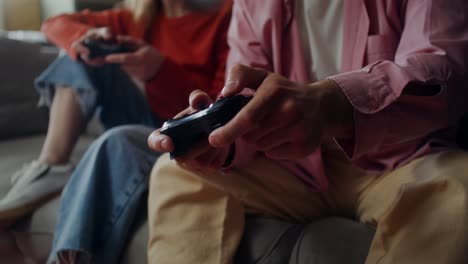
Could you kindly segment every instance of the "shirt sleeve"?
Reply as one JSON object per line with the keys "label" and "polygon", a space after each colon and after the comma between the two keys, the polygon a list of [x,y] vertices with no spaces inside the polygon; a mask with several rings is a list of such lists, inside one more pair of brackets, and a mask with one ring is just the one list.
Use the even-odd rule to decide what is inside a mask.
{"label": "shirt sleeve", "polygon": [[398,46],[395,57],[393,61],[385,60],[375,62],[359,70],[345,73],[330,77],[337,82],[355,109],[354,114],[354,137],[345,149],[352,158],[356,159],[366,154],[376,151],[384,145],[398,144],[406,141],[422,138],[433,132],[448,127],[452,119],[457,119],[464,111],[456,105],[449,105],[449,101],[455,103],[452,98],[467,94],[460,82],[466,83],[465,77],[468,47],[468,37],[467,16],[459,11],[468,9],[468,3],[464,0],[456,0],[448,4],[443,0],[422,1],[416,0],[408,0],[404,14],[405,25]]}
{"label": "shirt sleeve", "polygon": [[224,86],[227,67],[227,62],[230,48],[229,48],[227,40],[228,30],[230,26],[231,16],[231,8],[229,8],[229,12],[225,13],[221,23],[221,26],[218,33],[219,38],[215,46],[216,54],[215,62],[217,66],[216,69],[212,84],[213,89],[209,93],[212,98],[216,98],[220,94],[221,90]]}
{"label": "shirt sleeve", "polygon": [[103,27],[108,27],[113,34],[126,34],[133,21],[132,15],[130,11],[125,9],[112,9],[100,12],[92,12],[87,10],[77,13],[59,15],[48,19],[42,25],[41,30],[52,43],[66,50],[71,57],[75,59],[77,55],[71,48],[72,43],[84,35],[89,29]]}
{"label": "shirt sleeve", "polygon": [[[230,49],[230,51],[227,62],[227,71],[236,64],[241,64],[252,67],[264,68],[264,69],[272,71],[272,67],[267,55],[266,54],[252,25],[252,22],[246,12],[246,8],[243,1],[234,1],[231,23],[228,34],[228,42]],[[241,139],[237,139],[235,143],[235,152],[231,164],[229,164],[228,168],[235,167],[241,167],[245,165],[254,158],[254,156],[258,154],[254,147]]]}
{"label": "shirt sleeve", "polygon": [[247,11],[249,7],[245,6],[245,1],[234,1],[231,22],[228,33],[227,41],[231,51],[228,57],[227,66],[227,70],[229,71],[231,67],[237,64],[241,64],[252,67],[262,68],[269,71],[273,71],[272,64],[264,48],[259,41],[259,36],[253,29],[260,27],[253,24]]}

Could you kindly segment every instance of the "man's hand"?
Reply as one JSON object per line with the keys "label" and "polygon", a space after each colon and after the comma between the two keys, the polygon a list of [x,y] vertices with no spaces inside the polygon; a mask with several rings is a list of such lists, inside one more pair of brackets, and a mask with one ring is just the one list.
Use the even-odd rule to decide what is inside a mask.
{"label": "man's hand", "polygon": [[76,52],[78,57],[85,63],[91,66],[96,66],[94,67],[102,66],[105,62],[103,57],[100,57],[92,59],[89,58],[90,52],[87,47],[82,44],[85,39],[90,39],[99,40],[101,39],[107,41],[112,40],[113,36],[110,30],[105,27],[101,28],[94,28],[89,30],[79,39],[72,43],[71,48]]}
{"label": "man's hand", "polygon": [[[223,166],[229,154],[230,147],[213,148],[206,139],[205,141],[201,142],[194,147],[184,156],[176,159],[177,162],[182,166],[195,170],[202,169],[218,170]],[[154,150],[158,152],[172,152],[174,149],[174,144],[171,138],[165,135],[161,134],[159,129],[151,134],[148,139],[148,145]],[[175,117],[176,118],[187,115],[196,111],[202,107],[211,104],[212,102],[211,98],[204,92],[197,90],[191,93],[189,101],[190,101],[190,106]]]}
{"label": "man's hand", "polygon": [[147,81],[154,77],[158,71],[164,59],[160,52],[150,45],[143,41],[129,36],[118,36],[117,39],[118,43],[125,45],[135,52],[129,53],[113,54],[105,57],[105,62],[112,63],[121,64],[123,69],[131,76],[136,79],[143,82]]}
{"label": "man's hand", "polygon": [[277,74],[271,73],[261,69],[255,69],[240,65],[231,68],[225,87],[222,92],[224,96],[230,96],[238,93],[245,88],[250,88],[256,90],[254,98],[227,124],[211,133],[209,139],[210,144],[215,147],[226,147],[231,145],[237,138],[241,137],[246,141],[256,146],[258,150],[263,151],[268,157],[278,159],[302,159],[314,151],[320,144],[324,135],[334,136],[352,131],[352,116],[353,110],[345,95],[334,81],[328,80],[322,81],[308,85],[295,83]]}

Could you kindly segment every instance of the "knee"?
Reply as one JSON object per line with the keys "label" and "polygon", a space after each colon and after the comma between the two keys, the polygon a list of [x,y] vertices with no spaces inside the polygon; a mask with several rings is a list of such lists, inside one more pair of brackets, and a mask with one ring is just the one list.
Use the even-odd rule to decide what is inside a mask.
{"label": "knee", "polygon": [[435,154],[421,160],[417,166],[413,170],[416,180],[414,183],[407,184],[402,191],[401,200],[408,202],[413,202],[415,207],[419,207],[423,199],[426,204],[430,204],[434,208],[443,208],[450,209],[445,213],[449,214],[452,213],[457,214],[468,210],[468,153],[464,152],[453,151]]}
{"label": "knee", "polygon": [[149,186],[148,203],[148,212],[150,220],[155,215],[153,215],[158,209],[161,203],[168,199],[178,191],[182,187],[183,189],[183,184],[176,183],[179,174],[173,171],[170,171],[177,167],[175,162],[169,158],[168,153],[159,157],[152,169],[150,176]]}
{"label": "knee", "polygon": [[120,126],[112,128],[106,131],[102,136],[104,138],[108,140],[114,138],[125,138],[134,133],[135,129],[137,126],[127,125],[123,125],[125,126]]}
{"label": "knee", "polygon": [[467,192],[468,186],[468,153],[459,151],[454,151],[450,152],[446,152],[435,155],[428,160],[426,168],[426,172],[436,177],[439,177],[445,180],[446,182],[458,187],[459,191]]}
{"label": "knee", "polygon": [[159,157],[159,158],[153,167],[150,177],[150,197],[155,196],[161,198],[161,196],[170,195],[204,192],[201,190],[205,189],[205,181],[200,177],[200,173],[188,170],[178,165],[175,161],[170,159],[169,154],[165,154]]}
{"label": "knee", "polygon": [[170,172],[170,171],[174,169],[178,166],[175,161],[171,160],[168,153],[160,156],[154,165],[150,176],[150,183],[151,189],[152,187],[157,185],[166,177],[170,176],[170,174],[175,174]]}
{"label": "knee", "polygon": [[101,135],[98,141],[100,145],[110,145],[115,146],[124,144],[128,142],[139,141],[146,141],[150,133],[150,129],[143,126],[135,125],[125,125],[121,126],[115,127],[106,131],[105,133]]}

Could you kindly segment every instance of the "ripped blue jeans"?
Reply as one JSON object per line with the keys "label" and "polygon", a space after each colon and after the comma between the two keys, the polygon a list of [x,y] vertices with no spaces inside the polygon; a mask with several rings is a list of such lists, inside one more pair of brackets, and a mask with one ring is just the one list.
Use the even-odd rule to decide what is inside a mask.
{"label": "ripped blue jeans", "polygon": [[100,119],[107,132],[102,135],[90,146],[77,166],[63,192],[52,249],[48,263],[62,263],[63,253],[74,253],[79,263],[117,263],[128,236],[131,227],[139,210],[142,210],[141,204],[145,202],[150,171],[159,154],[150,150],[147,145],[147,137],[155,128],[160,126],[160,121],[152,112],[143,95],[128,76],[122,72],[118,65],[108,65],[101,67],[90,67],[63,55],[50,65],[43,74],[36,79],[35,85],[41,96],[42,104],[50,105],[55,91],[61,87],[72,88],[76,93],[83,116],[88,121],[98,111]]}

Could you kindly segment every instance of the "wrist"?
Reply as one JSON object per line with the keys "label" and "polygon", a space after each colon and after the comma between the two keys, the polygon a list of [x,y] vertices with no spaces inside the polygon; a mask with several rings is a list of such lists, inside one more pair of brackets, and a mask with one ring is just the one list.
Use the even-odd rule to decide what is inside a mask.
{"label": "wrist", "polygon": [[235,144],[231,144],[229,147],[227,155],[225,160],[222,166],[223,169],[229,168],[231,166],[233,159],[234,161],[235,151]]}
{"label": "wrist", "polygon": [[353,117],[354,109],[339,85],[333,80],[327,79],[316,83],[320,90],[320,111],[323,117],[324,133],[328,136],[342,138],[349,137],[354,134],[354,119]]}

